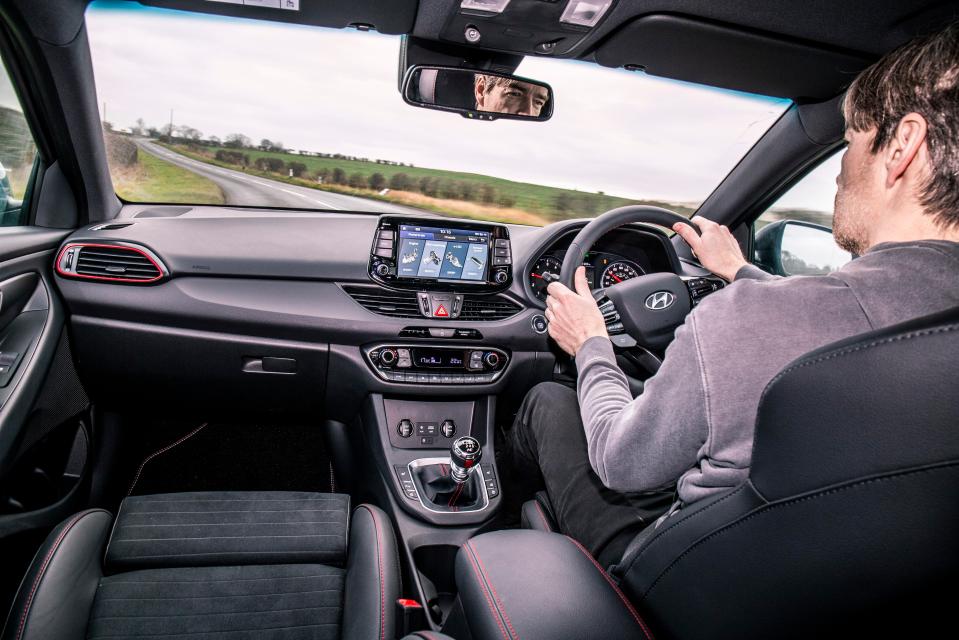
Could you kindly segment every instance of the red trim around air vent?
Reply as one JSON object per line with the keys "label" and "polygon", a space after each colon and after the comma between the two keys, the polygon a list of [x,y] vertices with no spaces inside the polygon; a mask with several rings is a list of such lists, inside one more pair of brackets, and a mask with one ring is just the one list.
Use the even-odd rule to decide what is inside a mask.
{"label": "red trim around air vent", "polygon": [[[80,242],[66,244],[58,254],[55,263],[55,269],[57,274],[63,277],[96,280],[143,284],[152,283],[164,278],[165,270],[152,256],[142,249],[127,245]],[[152,265],[157,269],[159,275],[149,279],[142,279],[100,276],[67,272],[61,270],[60,265],[65,252],[74,247],[96,247],[132,251],[138,253],[149,260]],[[74,269],[79,255],[79,251],[74,261]]]}

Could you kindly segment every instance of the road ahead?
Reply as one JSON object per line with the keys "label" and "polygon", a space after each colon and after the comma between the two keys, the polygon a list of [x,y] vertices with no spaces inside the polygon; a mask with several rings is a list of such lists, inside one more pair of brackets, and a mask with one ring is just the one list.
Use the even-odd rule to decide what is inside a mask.
{"label": "road ahead", "polygon": [[417,209],[375,200],[323,191],[259,177],[197,161],[171,151],[146,139],[135,139],[136,143],[141,150],[206,178],[217,184],[222,190],[227,204],[260,207],[275,207],[305,209],[318,209],[417,215],[432,215]]}

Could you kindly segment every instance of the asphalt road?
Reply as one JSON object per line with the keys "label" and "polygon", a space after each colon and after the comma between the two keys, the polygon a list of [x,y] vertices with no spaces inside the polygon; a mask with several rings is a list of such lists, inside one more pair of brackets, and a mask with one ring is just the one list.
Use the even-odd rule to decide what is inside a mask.
{"label": "asphalt road", "polygon": [[415,215],[436,215],[418,209],[360,197],[345,195],[298,186],[247,174],[194,160],[169,150],[145,139],[135,139],[136,143],[140,149],[210,180],[222,189],[227,205],[334,210]]}

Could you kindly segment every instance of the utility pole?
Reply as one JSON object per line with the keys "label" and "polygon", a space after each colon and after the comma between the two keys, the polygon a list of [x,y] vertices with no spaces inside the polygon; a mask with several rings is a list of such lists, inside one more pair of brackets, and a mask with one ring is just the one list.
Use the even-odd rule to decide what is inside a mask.
{"label": "utility pole", "polygon": [[173,115],[174,111],[171,107],[170,114],[170,119],[168,135],[168,143],[172,145],[173,127]]}

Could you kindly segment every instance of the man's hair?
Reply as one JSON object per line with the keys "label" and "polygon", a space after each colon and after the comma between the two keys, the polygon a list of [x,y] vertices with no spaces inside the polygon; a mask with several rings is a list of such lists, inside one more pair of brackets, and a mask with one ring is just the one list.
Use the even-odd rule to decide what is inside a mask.
{"label": "man's hair", "polygon": [[483,74],[476,74],[473,82],[478,83],[481,79],[484,83],[484,95],[490,93],[496,86],[501,85],[509,86],[516,82],[513,78]]}
{"label": "man's hair", "polygon": [[902,118],[911,111],[922,115],[928,126],[926,141],[931,161],[930,175],[919,192],[920,203],[944,228],[959,225],[959,23],[955,23],[939,33],[910,41],[887,55],[860,74],[847,91],[843,106],[847,127],[859,132],[877,128],[871,151],[875,153],[886,147],[893,136]]}

